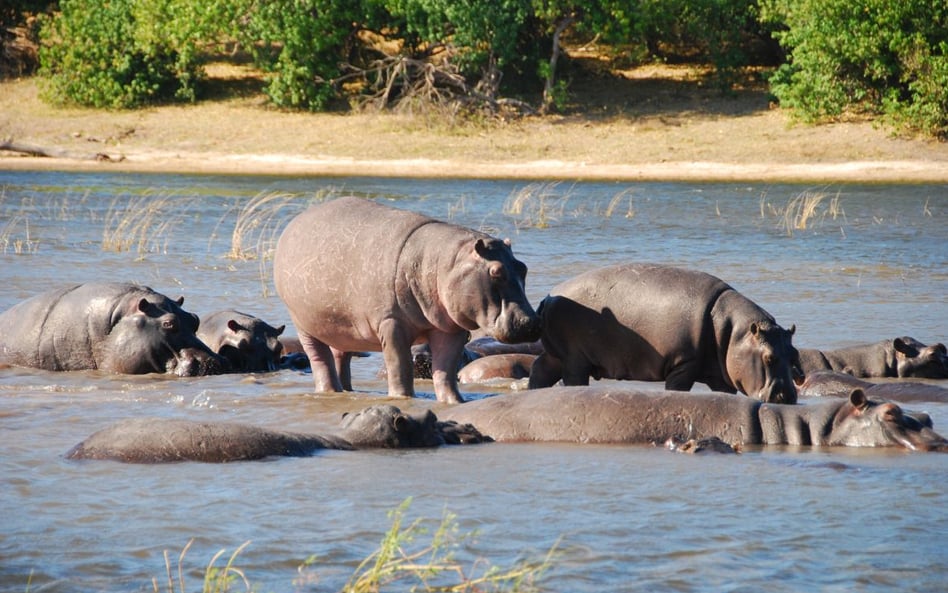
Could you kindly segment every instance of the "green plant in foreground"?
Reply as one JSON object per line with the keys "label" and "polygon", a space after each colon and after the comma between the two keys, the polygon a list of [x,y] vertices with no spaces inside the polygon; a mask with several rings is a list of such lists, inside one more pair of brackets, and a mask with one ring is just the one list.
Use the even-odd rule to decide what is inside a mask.
{"label": "green plant in foreground", "polygon": [[[455,559],[455,553],[463,542],[475,536],[475,532],[461,533],[455,514],[445,511],[433,531],[428,527],[434,520],[418,518],[405,526],[405,514],[413,499],[408,498],[388,514],[393,523],[383,537],[379,548],[361,562],[343,588],[342,593],[379,593],[385,585],[393,585],[396,591],[479,593],[487,591],[531,592],[539,590],[536,584],[550,566],[558,548],[555,543],[541,560],[523,560],[508,568],[486,566],[484,559],[477,559],[469,569]],[[243,570],[235,566],[236,559],[251,542],[247,541],[235,549],[224,566],[218,567],[216,562],[227,553],[223,548],[214,555],[204,571],[202,593],[227,593],[241,581],[246,591],[253,590]],[[183,565],[185,556],[193,543],[193,538],[184,547],[177,560],[177,574],[175,576],[167,549],[164,553],[166,573],[166,593],[187,593]],[[316,563],[316,556],[311,556],[298,569],[303,578],[294,583],[308,581],[303,573]],[[159,581],[152,579],[154,593],[160,593]],[[430,533],[430,541],[420,541]]]}
{"label": "green plant in foreground", "polygon": [[535,583],[549,566],[556,549],[555,544],[541,562],[522,561],[508,570],[492,566],[478,575],[473,572],[478,567],[474,566],[469,574],[453,555],[463,540],[473,537],[474,533],[460,534],[455,514],[445,512],[429,543],[414,549],[408,549],[418,536],[427,534],[426,522],[419,518],[403,528],[405,512],[412,502],[410,497],[390,513],[393,525],[384,536],[377,551],[363,561],[343,589],[344,593],[377,593],[383,585],[404,581],[417,581],[409,588],[407,582],[401,590],[458,592],[503,591],[537,591]]}

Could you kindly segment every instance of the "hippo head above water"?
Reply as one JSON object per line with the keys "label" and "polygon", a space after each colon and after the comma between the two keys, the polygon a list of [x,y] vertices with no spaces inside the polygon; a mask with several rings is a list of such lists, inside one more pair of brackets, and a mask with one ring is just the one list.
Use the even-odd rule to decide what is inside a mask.
{"label": "hippo head above water", "polygon": [[948,350],[944,344],[938,343],[928,346],[911,337],[906,336],[901,338],[895,338],[892,343],[894,349],[897,373],[897,377],[910,377],[940,379],[948,379]]}
{"label": "hippo head above water", "polygon": [[927,414],[916,412],[908,412],[893,402],[881,402],[868,399],[862,389],[854,389],[850,394],[848,402],[839,408],[832,422],[831,439],[826,443],[831,446],[866,447],[891,446],[900,446],[913,451],[948,451],[948,441],[934,431],[932,421]]}
{"label": "hippo head above water", "polygon": [[367,446],[390,448],[423,447],[436,447],[445,442],[438,428],[438,420],[434,413],[429,410],[417,417],[406,414],[395,406],[381,404],[371,406],[360,411],[344,414],[341,425],[344,438],[357,448]]}
{"label": "hippo head above water", "polygon": [[751,323],[747,332],[742,335],[736,332],[726,354],[725,367],[732,382],[738,390],[763,402],[792,404],[797,402],[796,389],[794,379],[794,369],[798,368],[798,352],[792,344],[792,337],[795,332],[795,325],[787,329],[768,321],[756,321]]}

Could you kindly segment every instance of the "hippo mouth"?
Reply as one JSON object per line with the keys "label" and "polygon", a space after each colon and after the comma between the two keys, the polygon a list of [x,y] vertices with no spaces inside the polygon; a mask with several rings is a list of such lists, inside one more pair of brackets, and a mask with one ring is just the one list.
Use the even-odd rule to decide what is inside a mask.
{"label": "hippo mouth", "polygon": [[540,320],[531,310],[529,314],[517,305],[513,305],[502,299],[501,304],[501,312],[494,321],[490,330],[490,336],[503,343],[513,343],[534,342],[540,338],[541,330]]}

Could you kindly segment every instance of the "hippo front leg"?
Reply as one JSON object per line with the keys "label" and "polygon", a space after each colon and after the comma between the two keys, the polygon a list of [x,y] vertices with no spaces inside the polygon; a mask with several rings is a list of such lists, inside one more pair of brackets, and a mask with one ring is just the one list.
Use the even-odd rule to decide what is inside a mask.
{"label": "hippo front leg", "polygon": [[463,403],[458,387],[458,370],[465,345],[469,338],[469,334],[464,331],[449,334],[438,332],[429,333],[429,345],[432,355],[432,376],[436,398],[440,403]]}
{"label": "hippo front leg", "polygon": [[414,397],[413,378],[413,358],[411,354],[411,345],[412,339],[398,321],[390,318],[382,321],[379,327],[379,336],[381,344],[384,362],[386,367],[388,386],[388,396],[393,397]]}
{"label": "hippo front leg", "polygon": [[351,352],[342,351],[332,348],[335,366],[340,382],[343,391],[352,391],[351,374],[351,361],[353,356]]}
{"label": "hippo front leg", "polygon": [[562,362],[557,358],[548,352],[543,352],[535,359],[530,371],[528,382],[528,389],[533,389],[551,387],[561,380],[563,375]]}
{"label": "hippo front leg", "polygon": [[334,354],[329,346],[314,337],[299,330],[299,340],[310,362],[316,392],[338,392],[343,390],[336,368]]}

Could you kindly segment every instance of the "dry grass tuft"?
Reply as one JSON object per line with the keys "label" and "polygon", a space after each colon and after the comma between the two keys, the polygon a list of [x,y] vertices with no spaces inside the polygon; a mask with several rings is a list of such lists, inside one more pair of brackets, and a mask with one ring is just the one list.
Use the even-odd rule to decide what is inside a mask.
{"label": "dry grass tuft", "polygon": [[167,253],[167,239],[165,235],[170,228],[174,228],[181,221],[187,210],[179,201],[170,196],[147,192],[143,195],[135,198],[118,197],[113,200],[107,213],[103,232],[102,249],[107,251],[122,252],[136,252],[141,259],[146,253]]}
{"label": "dry grass tuft", "polygon": [[822,224],[828,218],[835,220],[842,217],[845,221],[845,213],[841,206],[839,193],[829,199],[828,203],[824,204],[828,197],[827,193],[819,192],[804,191],[790,199],[786,205],[782,207],[774,205],[766,200],[766,196],[762,196],[760,202],[760,214],[763,219],[770,215],[779,219],[781,228],[785,231],[788,236],[792,237],[795,231],[801,231],[813,228],[817,223]]}

